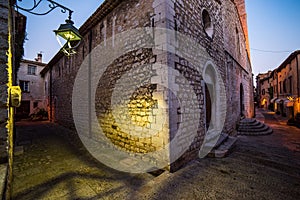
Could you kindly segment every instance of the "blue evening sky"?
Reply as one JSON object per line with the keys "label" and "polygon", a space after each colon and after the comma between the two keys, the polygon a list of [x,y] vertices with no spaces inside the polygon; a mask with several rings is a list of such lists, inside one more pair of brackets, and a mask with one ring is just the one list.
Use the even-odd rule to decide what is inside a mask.
{"label": "blue evening sky", "polygon": [[[294,51],[300,48],[300,0],[245,0],[248,20],[248,28],[250,44],[251,61],[254,74],[263,73],[276,68]],[[262,52],[255,49],[263,50]],[[269,52],[263,52],[265,51],[271,51]],[[287,51],[289,52],[282,52]]]}
{"label": "blue evening sky", "polygon": [[[300,0],[245,0],[248,19],[248,27],[251,51],[251,58],[253,73],[256,75],[278,67],[290,53],[297,49],[300,49]],[[62,22],[67,18],[67,14],[62,14],[58,8],[45,16],[37,16],[22,12],[27,16],[27,40],[25,44],[25,53],[24,58],[33,60],[38,52],[43,52],[43,61],[46,62],[50,61],[60,48],[54,35],[53,30],[57,29]],[[80,27],[91,14],[99,7],[103,0],[87,0],[83,1],[65,0],[55,0],[60,3],[72,9],[74,12],[72,17],[76,27]],[[18,4],[23,7],[30,7],[30,2],[34,0],[24,0]],[[43,0],[45,5],[39,8],[47,9],[47,1]]]}

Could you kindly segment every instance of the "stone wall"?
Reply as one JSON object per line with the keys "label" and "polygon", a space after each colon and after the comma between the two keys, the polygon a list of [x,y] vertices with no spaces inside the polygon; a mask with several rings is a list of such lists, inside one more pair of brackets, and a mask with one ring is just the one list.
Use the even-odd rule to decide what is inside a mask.
{"label": "stone wall", "polygon": [[[217,86],[211,96],[217,101],[212,109],[212,119],[210,123],[216,128],[220,127],[222,117],[226,118],[223,132],[233,134],[242,112],[246,117],[252,117],[253,111],[252,102],[253,98],[252,73],[247,51],[247,32],[245,28],[244,14],[241,21],[238,11],[244,8],[241,0],[238,7],[230,0],[219,1],[175,0],[127,0],[127,1],[106,1],[80,29],[83,36],[83,41],[77,50],[76,56],[67,58],[57,54],[48,66],[53,78],[52,85],[52,104],[54,120],[66,126],[74,128],[72,108],[72,97],[74,81],[82,63],[92,63],[84,66],[85,76],[80,79],[88,85],[89,78],[93,78],[94,74],[88,75],[99,63],[93,63],[94,57],[89,57],[89,53],[99,45],[106,51],[112,50],[117,43],[115,39],[119,33],[141,27],[167,28],[180,33],[168,35],[162,32],[148,32],[146,37],[155,43],[155,48],[142,48],[128,52],[108,64],[106,69],[98,83],[95,98],[95,109],[99,123],[106,136],[118,149],[131,153],[147,153],[159,150],[175,138],[180,138],[171,145],[166,159],[171,163],[178,154],[182,155],[177,161],[168,165],[168,170],[173,171],[178,169],[184,164],[197,157],[204,139],[207,135],[206,112],[206,100],[205,83],[208,79],[212,82],[221,81],[224,85],[224,93]],[[189,106],[183,107],[179,103],[191,101],[192,94],[196,94],[196,103],[200,119],[195,123],[194,108]],[[92,109],[84,101],[91,91],[87,87],[80,92],[82,105],[87,113]],[[75,116],[88,123],[81,125],[88,134],[93,128],[93,124],[88,125],[89,117]],[[148,131],[156,129],[157,134],[140,137],[132,136],[139,132]],[[153,126],[158,117],[166,116],[167,122],[161,127]],[[117,87],[120,94],[130,96],[128,103],[113,95]],[[138,86],[133,92],[128,89],[134,87],[137,82],[144,82],[143,86]],[[132,45],[142,43],[140,38],[133,37]],[[121,108],[112,104],[112,97],[116,98]],[[128,110],[131,125],[126,122],[128,116],[124,114],[124,109]],[[191,133],[196,131],[189,146],[185,148],[187,141],[191,141]],[[109,2],[113,5],[109,12],[106,8]],[[159,158],[151,157],[150,162],[156,162]],[[158,115],[159,106],[163,105],[162,112]],[[243,97],[241,102],[241,88],[243,88]],[[123,84],[117,84],[121,79]],[[186,87],[186,80],[190,87]],[[227,118],[225,112],[227,108]]]}
{"label": "stone wall", "polygon": [[8,116],[7,97],[7,84],[8,80],[7,67],[7,61],[8,63],[6,52],[7,54],[8,48],[8,3],[7,1],[3,1],[1,0],[0,3],[0,158],[2,159],[7,157],[6,146],[7,148],[7,132],[6,125]]}
{"label": "stone wall", "polygon": [[[133,28],[150,26],[151,22],[150,17],[153,12],[152,5],[152,1],[145,1],[132,0],[128,1],[125,1],[121,3],[111,12],[106,16],[97,20],[94,27],[93,27],[83,35],[83,42],[78,48],[78,54],[74,57],[69,58],[63,57],[52,67],[52,71],[53,81],[52,85],[53,95],[54,120],[69,127],[74,127],[72,112],[72,94],[74,82],[78,70],[83,60],[88,58],[88,55],[91,50],[101,43],[104,45],[113,45],[112,43],[114,35]],[[60,111],[64,109],[64,113]]]}
{"label": "stone wall", "polygon": [[[227,71],[227,108],[227,116],[225,126],[225,131],[229,133],[234,133],[237,124],[241,116],[242,115],[249,118],[253,117],[254,113],[253,94],[253,83],[252,70],[249,57],[247,23],[246,18],[245,5],[244,1],[240,1],[236,0],[236,5],[231,2],[233,1],[222,1],[223,14],[224,22],[223,26],[224,34],[224,48],[226,56],[226,60],[224,64],[225,68]],[[243,98],[241,103],[241,94]]]}

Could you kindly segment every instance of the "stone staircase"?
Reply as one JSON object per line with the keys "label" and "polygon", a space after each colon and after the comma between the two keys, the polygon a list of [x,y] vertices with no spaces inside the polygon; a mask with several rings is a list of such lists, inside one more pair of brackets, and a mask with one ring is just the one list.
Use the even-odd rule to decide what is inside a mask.
{"label": "stone staircase", "polygon": [[207,157],[211,157],[220,158],[227,156],[230,153],[234,146],[237,140],[237,137],[231,136],[227,135],[229,134],[222,133],[219,138],[215,146],[214,147],[207,156]]}
{"label": "stone staircase", "polygon": [[272,134],[273,130],[270,127],[263,123],[253,118],[245,118],[240,121],[240,122],[237,129],[238,135],[265,135]]}
{"label": "stone staircase", "polygon": [[[263,123],[255,119],[251,118],[242,118],[237,129],[238,136],[239,135],[251,135],[255,136],[256,135],[265,135],[272,134],[273,130],[270,127]],[[215,145],[212,149],[207,156],[207,157],[211,157],[220,158],[227,156],[231,151],[235,145],[237,141],[237,137],[233,136],[229,136],[228,134],[222,133],[218,139],[217,143]]]}

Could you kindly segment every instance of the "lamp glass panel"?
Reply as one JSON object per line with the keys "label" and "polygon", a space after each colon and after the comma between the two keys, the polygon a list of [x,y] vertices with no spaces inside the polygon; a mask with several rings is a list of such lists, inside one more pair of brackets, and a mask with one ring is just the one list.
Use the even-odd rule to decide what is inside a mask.
{"label": "lamp glass panel", "polygon": [[57,34],[64,39],[68,41],[72,41],[81,40],[81,39],[76,33],[71,30],[67,30],[63,31],[59,31]]}

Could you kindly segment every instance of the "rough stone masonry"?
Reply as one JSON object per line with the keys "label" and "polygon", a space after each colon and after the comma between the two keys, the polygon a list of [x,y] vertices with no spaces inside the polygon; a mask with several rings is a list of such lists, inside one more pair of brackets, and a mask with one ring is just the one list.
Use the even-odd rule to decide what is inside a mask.
{"label": "rough stone masonry", "polygon": [[[90,118],[86,116],[85,112],[89,112],[92,108],[82,103],[83,112],[72,112],[72,104],[73,86],[82,64],[92,58],[91,53],[99,46],[104,50],[112,49],[118,45],[117,36],[123,32],[143,27],[150,27],[143,38],[131,37],[132,41],[128,40],[126,46],[140,45],[140,49],[135,49],[120,56],[110,63],[98,82],[95,94],[91,94],[89,87],[79,92],[83,103],[88,95],[95,97],[95,110],[98,122],[106,137],[118,150],[126,152],[130,155],[137,154],[142,159],[154,164],[160,159],[169,161],[166,168],[173,172],[191,160],[196,158],[205,138],[215,136],[209,134],[210,130],[221,128],[223,132],[234,134],[236,126],[242,116],[253,117],[254,112],[253,97],[252,71],[249,59],[249,50],[245,4],[244,0],[212,0],[208,1],[190,0],[132,0],[118,1],[106,0],[88,20],[79,28],[84,40],[77,49],[77,54],[70,58],[64,57],[60,51],[49,63],[42,74],[49,73],[51,88],[51,116],[54,121],[71,128],[75,128],[74,117],[79,118],[84,122],[81,128],[76,124],[77,129],[85,130],[88,137],[97,138],[97,133],[90,132],[95,124],[88,125]],[[119,102],[123,109],[115,111],[111,101],[117,85],[124,93],[137,82],[144,82],[131,95],[129,101]],[[190,101],[193,93],[196,95],[199,119],[196,123],[196,130],[190,130],[195,124],[194,108],[188,106],[182,107],[182,103]],[[163,28],[178,32],[170,36],[151,32],[151,28]],[[156,134],[146,135],[138,138],[135,134],[140,131],[147,130],[152,131],[157,129]],[[88,83],[89,76],[87,72],[95,70],[87,65],[85,69],[86,75],[81,81]],[[163,115],[167,121],[161,127],[153,126]],[[155,152],[163,149],[167,150],[164,155],[145,156],[151,152]],[[180,139],[170,148],[166,145],[179,135]],[[153,47],[141,46],[147,40],[153,41]],[[216,86],[216,82],[221,80],[224,84],[224,91]],[[192,41],[196,45],[187,45],[187,41],[183,41],[181,35]],[[188,148],[184,148],[188,140],[192,141]],[[126,82],[121,86],[117,84],[121,79]],[[196,135],[191,138],[191,131],[196,131]],[[186,88],[183,80],[187,80],[189,84]],[[195,55],[184,53],[197,51]],[[167,83],[166,86],[152,83]],[[176,53],[179,48],[183,53]],[[200,53],[197,47],[202,46]],[[223,125],[221,122],[223,117],[225,120]],[[171,162],[175,156],[177,161]],[[124,75],[132,78],[125,79]],[[178,152],[181,156],[177,160]],[[128,119],[131,124],[125,123]],[[202,57],[197,58],[201,53]],[[169,89],[174,88],[175,92]]]}
{"label": "rough stone masonry", "polygon": [[7,131],[6,126],[8,117],[7,92],[8,75],[7,72],[7,54],[6,56],[8,49],[8,2],[6,1],[0,1],[0,56],[0,159],[4,161],[7,157]]}

